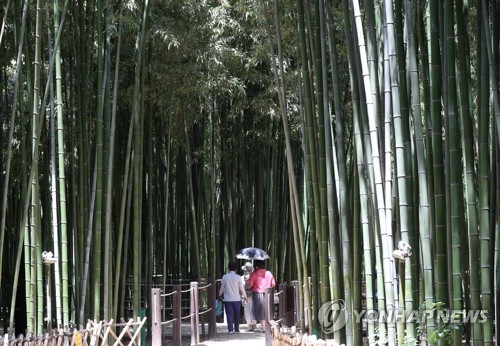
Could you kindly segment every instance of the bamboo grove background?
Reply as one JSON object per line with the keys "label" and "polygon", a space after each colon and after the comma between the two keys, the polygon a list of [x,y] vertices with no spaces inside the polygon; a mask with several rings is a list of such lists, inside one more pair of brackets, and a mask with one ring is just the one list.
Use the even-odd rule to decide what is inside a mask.
{"label": "bamboo grove background", "polygon": [[[499,197],[500,104],[499,100],[500,6],[499,0],[363,0],[324,1],[320,0],[176,0],[137,1],[89,0],[4,0],[0,36],[1,157],[0,318],[4,330],[40,332],[45,328],[45,273],[40,253],[51,250],[60,261],[52,267],[53,314],[56,326],[82,324],[87,318],[106,319],[137,315],[146,305],[154,277],[167,280],[218,277],[239,248],[253,245],[265,248],[271,255],[270,267],[280,282],[298,279],[304,289],[301,304],[301,326],[323,335],[317,312],[324,302],[343,300],[348,316],[346,327],[327,336],[350,345],[373,344],[406,345],[433,343],[460,345],[462,339],[477,345],[493,344],[498,331],[500,276]],[[434,317],[423,321],[366,323],[366,337],[351,312],[364,308],[381,310],[464,309],[488,311],[486,324],[443,323]],[[402,264],[391,256],[401,239],[412,245],[413,255]]]}

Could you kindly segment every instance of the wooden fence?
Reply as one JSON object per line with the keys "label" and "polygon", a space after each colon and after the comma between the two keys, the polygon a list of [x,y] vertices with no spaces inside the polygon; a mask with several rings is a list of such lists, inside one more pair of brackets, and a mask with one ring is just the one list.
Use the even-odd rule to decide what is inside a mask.
{"label": "wooden fence", "polygon": [[[54,330],[50,333],[46,333],[38,336],[33,336],[30,334],[17,336],[5,334],[4,338],[0,338],[0,346],[60,346],[64,345],[75,346],[88,346],[111,345],[115,346],[124,344],[141,346],[141,331],[146,321],[146,317],[141,320],[139,317],[136,323],[132,318],[128,322],[116,323],[113,320],[96,322],[89,320],[85,329],[77,330],[78,329],[70,330]],[[117,334],[117,330],[121,331]]]}
{"label": "wooden fence", "polygon": [[[151,290],[152,314],[152,346],[163,346],[163,326],[172,325],[173,333],[172,337],[174,345],[181,345],[182,335],[181,326],[182,320],[190,319],[191,333],[191,345],[198,345],[200,341],[200,336],[199,325],[200,315],[208,314],[208,334],[209,338],[216,336],[216,313],[215,309],[216,297],[216,283],[214,279],[209,279],[208,284],[200,287],[198,282],[191,282],[189,289],[183,290],[180,284],[173,285],[171,293],[162,293],[158,287]],[[162,321],[162,308],[165,309],[166,305],[165,300],[169,298],[172,308],[172,319],[166,321]],[[182,293],[189,293],[189,315],[182,316]],[[207,308],[200,312],[199,292],[207,289]]]}

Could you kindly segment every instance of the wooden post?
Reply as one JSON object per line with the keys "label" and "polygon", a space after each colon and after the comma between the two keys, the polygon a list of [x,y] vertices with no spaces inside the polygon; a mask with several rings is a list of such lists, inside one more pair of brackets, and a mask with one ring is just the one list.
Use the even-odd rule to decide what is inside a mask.
{"label": "wooden post", "polygon": [[209,310],[208,315],[208,332],[209,338],[213,338],[217,336],[216,317],[216,280],[210,277],[208,281],[210,285],[208,289],[208,306]]}
{"label": "wooden post", "polygon": [[272,346],[272,338],[270,321],[271,319],[271,312],[274,312],[274,298],[273,289],[271,288],[267,288],[265,292],[264,301],[265,301],[264,305],[265,333],[265,346]]}
{"label": "wooden post", "polygon": [[181,320],[182,311],[181,306],[182,302],[181,284],[177,284],[172,287],[174,291],[172,304],[173,312],[173,318],[175,319],[173,322],[173,345],[181,345],[182,341]]}
{"label": "wooden post", "polygon": [[287,308],[285,312],[285,324],[290,327],[295,325],[294,314],[295,298],[293,285],[288,285],[286,288],[286,304]]}
{"label": "wooden post", "polygon": [[191,282],[190,287],[190,297],[191,297],[190,301],[191,329],[191,345],[193,346],[199,344],[199,315],[198,292],[198,282]]}
{"label": "wooden post", "polygon": [[101,332],[102,326],[103,321],[101,321],[96,325],[95,325],[92,336],[91,337],[90,346],[97,346],[99,341],[99,337]]}
{"label": "wooden post", "polygon": [[151,330],[152,336],[152,346],[162,346],[162,335],[161,312],[161,292],[159,288],[154,288],[151,290],[152,316]]}
{"label": "wooden post", "polygon": [[299,321],[300,317],[299,306],[298,283],[298,281],[294,280],[293,282],[292,280],[293,291],[294,299],[293,320],[293,324],[296,325]]}
{"label": "wooden post", "polygon": [[287,323],[286,319],[287,309],[287,289],[286,285],[280,283],[279,288],[279,294],[278,299],[279,297],[278,315],[278,319],[281,319],[281,324],[284,325],[288,326]]}

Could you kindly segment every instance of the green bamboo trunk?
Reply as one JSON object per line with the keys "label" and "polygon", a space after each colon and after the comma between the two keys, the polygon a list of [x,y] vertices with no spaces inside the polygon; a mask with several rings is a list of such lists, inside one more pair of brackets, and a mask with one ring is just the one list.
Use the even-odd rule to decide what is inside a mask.
{"label": "green bamboo trunk", "polygon": [[[314,64],[315,68],[318,115],[318,153],[319,163],[318,167],[320,214],[320,219],[321,223],[317,225],[319,246],[318,247],[320,256],[319,261],[320,292],[321,304],[331,301],[329,270],[329,248],[328,244],[330,226],[334,231],[336,223],[333,217],[337,209],[333,204],[333,196],[335,193],[333,189],[332,152],[329,106],[328,101],[327,76],[327,63],[325,43],[324,22],[324,14],[323,1],[316,1],[315,41],[316,59]],[[345,282],[346,288],[350,293],[350,282]],[[348,305],[352,305],[351,300]]]}
{"label": "green bamboo trunk", "polygon": [[29,182],[32,186],[30,217],[30,274],[31,296],[31,314],[28,318],[31,322],[32,331],[38,334],[42,332],[43,324],[43,308],[44,304],[43,297],[43,292],[39,291],[44,287],[38,287],[42,278],[40,259],[41,259],[41,230],[39,214],[40,208],[39,172],[35,157],[37,154],[34,149],[36,144],[39,140],[37,130],[39,115],[40,103],[42,52],[41,22],[42,0],[37,0],[36,25],[35,55],[34,66],[34,78],[32,132],[32,157],[34,161],[33,165],[33,179]]}
{"label": "green bamboo trunk", "polygon": [[[385,207],[384,194],[382,180],[382,174],[379,150],[378,135],[376,125],[376,115],[372,100],[372,94],[367,62],[367,57],[365,47],[365,43],[361,20],[361,15],[358,0],[353,0],[353,9],[359,49],[359,53],[363,77],[364,94],[366,99],[366,106],[368,114],[368,126],[370,134],[369,138],[370,142],[373,160],[373,169],[375,197],[374,205],[377,211],[378,221],[377,228],[378,226],[382,237],[381,241],[383,258],[383,272],[385,287],[386,307],[387,311],[395,311],[392,277],[392,260],[390,244],[387,234],[387,222],[385,212]],[[389,345],[395,345],[396,341],[396,330],[394,320],[390,319],[387,323],[387,336]]]}
{"label": "green bamboo trunk", "polygon": [[[496,222],[493,228],[495,232],[494,263],[494,281],[493,283],[495,292],[495,296],[494,298],[497,303],[500,298],[500,236],[498,235],[500,231],[500,226],[498,222]],[[500,181],[500,167],[499,152],[497,149],[493,149],[492,156],[497,158],[496,161],[496,167],[494,168],[495,174],[491,177],[496,179],[496,197],[495,202],[497,206],[500,205],[500,184],[497,183]],[[500,304],[496,304],[495,311],[496,320],[497,322],[500,315]],[[500,328],[498,321],[495,325],[495,334],[498,338]],[[498,217],[498,210],[495,217],[499,218]],[[498,148],[498,146],[494,146],[494,148]]]}
{"label": "green bamboo trunk", "polygon": [[[353,181],[353,224],[353,234],[352,238],[353,248],[352,252],[358,254],[363,252],[363,237],[360,213],[361,208],[359,195],[359,179]],[[353,256],[352,266],[353,292],[352,290],[353,302],[353,311],[362,311],[363,308],[362,303],[362,282],[363,262],[361,256]],[[361,323],[353,324],[353,345],[360,345],[363,341],[363,327]],[[353,317],[351,313],[348,317],[349,318]]]}
{"label": "green bamboo trunk", "polygon": [[203,274],[201,264],[200,249],[199,232],[198,228],[197,215],[195,207],[193,184],[192,169],[193,171],[191,156],[191,152],[190,137],[187,128],[185,128],[185,134],[186,156],[187,159],[186,162],[188,197],[189,195],[188,201],[191,212],[191,216],[190,216],[192,223],[191,229],[192,231],[192,249],[194,252],[194,257],[193,261],[192,266],[194,273],[195,278],[202,278]]}
{"label": "green bamboo trunk", "polygon": [[[307,326],[312,333],[312,321],[310,301],[310,292],[309,285],[303,285],[304,282],[308,282],[308,271],[302,223],[301,218],[302,215],[300,205],[295,172],[296,167],[294,165],[287,111],[285,81],[283,63],[283,57],[280,26],[278,15],[278,3],[276,0],[275,5],[275,26],[278,45],[278,69],[275,64],[271,64],[273,73],[277,83],[283,129],[285,140],[287,167],[287,172],[289,187],[289,194],[293,235],[297,265],[298,283],[299,305],[299,317],[301,330],[305,330]],[[270,24],[267,25],[268,31],[269,45],[272,57],[275,57],[270,31]],[[305,325],[305,314],[309,322],[309,326]],[[299,0],[297,3],[299,7],[303,4]]]}
{"label": "green bamboo trunk", "polygon": [[[28,5],[28,1],[24,1],[21,23],[20,27],[18,31],[19,36],[18,41],[18,49],[16,61],[16,69],[14,79],[13,97],[14,103],[13,102],[9,128],[9,132],[8,143],[12,143],[14,134],[17,102],[19,90],[20,78],[22,73],[21,68],[22,68],[21,61],[23,50]],[[7,215],[7,205],[12,157],[12,145],[7,145],[6,162],[1,205],[0,226],[0,251],[4,252],[5,228]],[[25,157],[26,158],[25,154],[26,143],[23,137],[25,133],[24,128],[24,118],[20,119],[21,127],[21,133],[22,137],[21,142],[23,162],[26,162]],[[2,280],[3,256],[0,256],[0,287],[2,287]],[[23,114],[24,105],[21,91],[19,99],[21,111],[21,114]],[[26,171],[26,164],[23,164],[23,173]],[[29,54],[25,57],[29,63]],[[7,14],[8,4],[7,4],[5,13]],[[24,173],[23,177],[27,176]]]}
{"label": "green bamboo trunk", "polygon": [[142,270],[141,261],[137,260],[142,257],[142,202],[143,189],[142,185],[143,171],[143,134],[144,118],[142,115],[141,103],[142,105],[140,90],[144,76],[142,76],[144,55],[144,47],[146,39],[146,33],[148,22],[149,0],[145,0],[141,15],[141,28],[137,38],[137,44],[134,87],[133,114],[134,114],[134,166],[133,209],[134,221],[133,234],[133,252],[135,260],[133,264],[133,276],[134,280],[133,287],[133,311],[136,318],[140,316],[141,311],[141,295]]}
{"label": "green bamboo trunk", "polygon": [[104,0],[97,0],[97,8],[96,12],[97,24],[97,91],[96,128],[95,163],[96,167],[95,178],[96,179],[94,220],[95,224],[93,228],[95,233],[92,246],[93,252],[92,261],[93,273],[91,277],[93,281],[93,288],[91,292],[93,296],[93,310],[92,315],[95,320],[100,320],[102,316],[102,293],[101,282],[103,268],[102,247],[102,223],[103,219],[102,215],[103,207],[103,175],[104,135],[104,89],[105,85],[104,76],[104,51],[103,34],[104,30],[102,17],[103,15]]}
{"label": "green bamboo trunk", "polygon": [[430,52],[429,70],[430,74],[430,110],[432,141],[432,166],[433,186],[434,194],[432,199],[434,202],[433,238],[435,239],[435,251],[436,255],[435,264],[436,269],[435,274],[435,280],[436,300],[448,306],[447,273],[448,268],[446,232],[446,211],[444,165],[443,133],[442,132],[443,122],[441,117],[442,107],[441,95],[442,91],[442,74],[440,42],[439,21],[439,2],[430,2],[427,24],[429,52]]}
{"label": "green bamboo trunk", "polygon": [[[51,87],[50,123],[50,179],[51,201],[50,199],[51,207],[51,224],[53,243],[53,253],[55,258],[60,258],[59,249],[59,241],[58,208],[57,189],[56,156],[56,144],[54,100],[53,84]],[[55,300],[57,326],[62,326],[61,301],[60,265],[58,260],[54,265]],[[49,47],[49,56],[51,53],[51,47]]]}
{"label": "green bamboo trunk", "polygon": [[[473,249],[470,243],[470,253],[475,252],[480,264],[480,282],[478,277],[475,285],[480,284],[481,307],[471,307],[475,310],[493,311],[492,288],[491,279],[494,266],[492,257],[494,241],[498,241],[499,236],[496,232],[494,236],[493,230],[490,224],[491,216],[491,212],[495,209],[490,206],[491,201],[490,194],[490,185],[493,177],[490,176],[491,169],[490,164],[490,159],[494,154],[495,151],[491,151],[489,147],[489,125],[491,117],[489,98],[489,86],[486,44],[486,36],[484,32],[484,27],[480,26],[479,30],[480,36],[478,51],[479,60],[480,82],[478,86],[478,104],[479,108],[478,117],[478,153],[479,159],[477,184],[479,188],[479,244],[476,243],[477,248]],[[478,345],[482,344],[486,345],[493,344],[493,330],[492,319],[490,318],[481,325],[477,323],[473,324],[474,330],[482,328],[481,340],[474,335],[474,344]],[[497,325],[500,317],[496,314]],[[472,279],[472,269],[471,272],[471,285],[473,284]],[[493,147],[498,148],[494,143]]]}
{"label": "green bamboo trunk", "polygon": [[[306,130],[305,144],[307,148],[305,155],[307,171],[309,172],[311,180],[310,185],[306,190],[308,193],[308,204],[310,228],[309,227],[310,236],[309,241],[310,251],[309,255],[311,268],[311,282],[312,302],[313,306],[319,306],[318,291],[319,278],[318,277],[318,268],[317,229],[321,227],[321,207],[319,194],[318,177],[319,177],[317,163],[318,158],[317,153],[317,145],[314,126],[314,114],[312,102],[313,93],[310,87],[312,83],[310,79],[305,27],[305,14],[303,0],[297,0],[297,6],[299,17],[299,27],[302,76],[304,91],[305,119],[305,126]],[[317,330],[317,315],[313,314],[311,322],[313,330]]]}
{"label": "green bamboo trunk", "polygon": [[[400,88],[400,82],[405,79],[398,72],[398,64],[397,57],[402,55],[401,49],[396,49],[398,45],[397,38],[395,33],[394,12],[392,5],[392,1],[384,2],[384,11],[386,18],[387,29],[386,36],[388,48],[390,75],[392,107],[393,111],[392,121],[394,125],[395,157],[395,165],[397,184],[397,191],[401,232],[401,240],[407,242],[411,246],[415,246],[413,235],[413,219],[412,203],[411,162],[408,153],[410,141],[409,134],[407,107],[405,83],[402,83]],[[418,263],[418,256],[406,262],[405,268],[405,272],[400,274],[404,280],[404,302],[405,310],[407,314],[415,310],[418,304],[414,303],[413,285],[414,285],[413,277],[415,273],[412,269],[414,263]],[[415,326],[414,321],[409,319],[406,324],[405,332],[407,337],[411,339],[415,337]]]}
{"label": "green bamboo trunk", "polygon": [[[363,163],[363,149],[360,130],[357,118],[355,116],[354,121],[354,130],[356,149],[357,176],[359,180],[360,212],[361,227],[362,231],[363,256],[366,302],[366,309],[369,311],[374,309],[375,305],[375,299],[373,283],[374,281],[373,267],[371,260],[371,254],[372,250],[371,243],[370,234],[374,234],[373,229],[370,225],[368,210],[369,199],[367,193],[366,170],[365,166]],[[368,344],[372,345],[376,343],[375,326],[373,319],[367,320]]]}
{"label": "green bamboo trunk", "polygon": [[[122,31],[123,26],[122,23],[123,7],[120,7],[116,54],[113,88],[111,118],[111,122],[108,157],[108,173],[106,187],[106,205],[105,222],[106,236],[110,238],[111,233],[112,215],[112,195],[114,172],[115,144],[117,103],[118,103],[119,75]],[[115,275],[109,275],[114,284],[113,291],[111,292],[110,315],[117,316],[118,294],[118,290],[121,270],[123,231],[124,214],[125,204],[127,194],[125,188],[128,184],[127,183],[130,157],[130,151],[126,151],[126,164],[127,175],[124,180],[121,198],[120,221],[116,238],[115,251],[116,256],[115,269]],[[131,144],[131,131],[129,131],[129,135],[126,147],[130,150]],[[133,121],[129,126],[132,128]]]}
{"label": "green bamboo trunk", "polygon": [[[454,22],[453,9],[454,9],[452,1],[447,0],[444,4],[444,55],[445,59],[444,70],[444,78],[446,82],[444,95],[445,113],[446,151],[448,158],[446,168],[448,181],[446,199],[447,197],[448,211],[447,209],[448,221],[449,241],[448,250],[451,256],[451,272],[449,272],[452,291],[452,295],[450,298],[450,306],[455,310],[461,310],[463,306],[462,301],[462,288],[461,277],[462,273],[461,248],[462,244],[461,239],[460,197],[461,172],[459,160],[460,156],[459,141],[459,136],[460,132],[457,115],[456,102],[455,48],[454,45],[455,38],[453,28]],[[454,324],[452,334],[454,345],[461,345],[462,334],[459,325]]]}
{"label": "green bamboo trunk", "polygon": [[[39,157],[38,157],[43,120],[50,88],[51,78],[47,79],[44,95],[39,110],[36,106],[40,101],[40,85],[39,72],[37,72],[34,84],[33,101],[33,117],[35,121],[33,128],[37,130],[32,133],[33,148],[32,151],[32,164],[26,186],[26,190],[22,204],[20,228],[25,231],[20,234],[15,263],[15,271],[12,283],[13,288],[11,298],[9,322],[9,332],[13,333],[14,320],[18,283],[20,272],[20,264],[23,253],[23,246],[25,250],[25,271],[33,271],[29,275],[25,272],[25,277],[31,279],[26,282],[26,289],[30,294],[26,294],[26,302],[28,307],[32,303],[32,309],[26,311],[28,326],[29,330],[36,332],[35,327],[41,330],[43,322],[43,311],[38,310],[35,315],[35,304],[34,294],[38,294],[38,300],[42,300],[42,302],[37,302],[39,306],[43,305],[42,278],[41,261],[38,259],[37,274],[34,268],[35,264],[35,260],[26,261],[27,253],[41,260],[41,245],[36,251],[36,243],[40,244],[40,238],[35,235],[32,244],[28,241],[32,234],[31,230],[33,225],[28,226],[28,218],[33,223],[33,218],[29,216],[30,204],[33,195],[32,190],[36,185],[35,177],[37,174]],[[51,76],[54,60],[54,55],[52,55],[49,62],[48,75]],[[40,290],[33,289],[33,283],[36,279]],[[60,41],[61,35],[59,31],[56,41],[57,45]],[[62,24],[65,11],[64,11],[61,20]],[[67,1],[65,1],[65,8],[66,10]],[[41,47],[36,46],[36,50]],[[37,219],[40,215],[35,216]],[[25,10],[27,5],[25,2]]]}
{"label": "green bamboo trunk", "polygon": [[[67,216],[66,210],[67,206],[65,168],[65,156],[63,114],[62,106],[63,102],[62,85],[61,56],[60,44],[55,47],[56,52],[55,59],[56,83],[56,90],[57,102],[56,106],[57,112],[57,141],[59,196],[61,235],[61,258],[62,280],[62,311],[63,315],[62,322],[62,326],[66,326],[70,324],[69,301],[69,268]],[[54,29],[56,36],[61,29],[59,25],[60,21],[59,12],[59,0],[54,0]]]}
{"label": "green bamboo trunk", "polygon": [[78,109],[78,132],[80,139],[78,143],[78,168],[80,166],[78,182],[78,222],[79,229],[76,233],[76,237],[78,248],[75,263],[76,273],[78,273],[78,284],[75,291],[78,292],[77,306],[79,311],[78,316],[78,323],[84,323],[82,314],[85,306],[83,299],[86,294],[87,286],[82,284],[84,279],[85,257],[85,246],[84,233],[88,230],[89,204],[89,197],[88,188],[89,182],[88,153],[89,143],[88,136],[87,103],[86,90],[87,74],[86,27],[84,20],[85,16],[85,9],[80,1],[78,9],[78,25],[80,33],[78,37],[77,54],[77,65]]}
{"label": "green bamboo trunk", "polygon": [[[431,243],[432,243],[430,228],[431,228],[431,222],[429,206],[429,192],[427,171],[425,159],[424,134],[422,128],[422,117],[419,80],[419,66],[417,63],[417,46],[415,34],[415,24],[413,20],[416,14],[412,10],[410,1],[405,1],[405,9],[407,21],[408,33],[409,60],[410,80],[413,119],[414,139],[417,156],[418,185],[419,197],[419,228],[418,232],[419,236],[421,252],[421,263],[423,276],[424,296],[425,306],[426,310],[431,309],[434,299],[433,266]],[[435,323],[433,316],[426,320],[427,335],[429,335],[434,331]]]}

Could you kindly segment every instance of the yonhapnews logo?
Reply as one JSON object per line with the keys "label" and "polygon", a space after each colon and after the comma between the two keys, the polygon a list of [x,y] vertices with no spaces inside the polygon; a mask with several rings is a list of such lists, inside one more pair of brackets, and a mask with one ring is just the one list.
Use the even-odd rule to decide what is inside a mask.
{"label": "yonhapnews logo", "polygon": [[358,311],[354,310],[352,313],[348,313],[345,301],[341,300],[330,301],[323,304],[318,311],[318,320],[324,332],[328,334],[332,333],[343,328],[346,324],[350,315],[352,316],[354,323],[396,323],[403,320],[407,323],[423,322],[427,319],[433,318],[438,322],[446,324],[450,323],[453,324],[485,323],[488,319],[488,312],[485,310],[463,310],[435,309],[419,311],[417,310],[407,312],[403,309],[395,310],[364,310]]}
{"label": "yonhapnews logo", "polygon": [[330,334],[342,328],[346,325],[348,317],[346,311],[346,305],[344,300],[338,299],[340,300],[331,301],[324,303],[320,308],[318,314],[318,320],[322,327],[322,329],[325,333]]}

